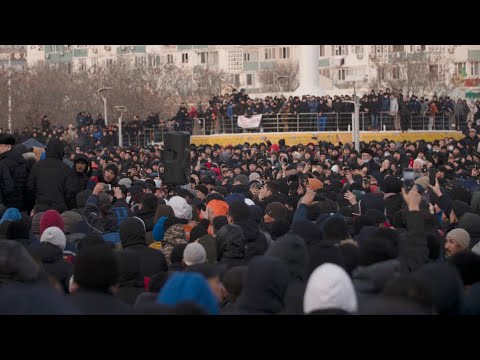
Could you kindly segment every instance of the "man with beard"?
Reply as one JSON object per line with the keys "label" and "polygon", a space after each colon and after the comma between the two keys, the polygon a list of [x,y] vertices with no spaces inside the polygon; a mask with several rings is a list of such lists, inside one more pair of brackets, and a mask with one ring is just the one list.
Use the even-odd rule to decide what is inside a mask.
{"label": "man with beard", "polygon": [[66,200],[68,208],[71,209],[77,208],[76,199],[76,195],[87,188],[89,178],[88,174],[90,166],[90,162],[86,155],[82,154],[77,154],[74,159],[73,168],[71,173],[67,179],[66,186]]}

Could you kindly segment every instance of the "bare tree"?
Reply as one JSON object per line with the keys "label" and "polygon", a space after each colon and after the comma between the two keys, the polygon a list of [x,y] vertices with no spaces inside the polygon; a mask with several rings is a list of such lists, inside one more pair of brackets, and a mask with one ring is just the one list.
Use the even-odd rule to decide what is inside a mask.
{"label": "bare tree", "polygon": [[293,61],[288,61],[288,62],[276,64],[273,69],[267,69],[259,71],[258,75],[259,79],[262,84],[262,92],[277,92],[286,91],[284,92],[294,91],[299,85],[298,79],[299,67],[298,63]]}
{"label": "bare tree", "polygon": [[388,61],[382,61],[374,56],[370,59],[377,72],[377,76],[370,80],[369,87],[378,89],[388,87],[394,89],[399,89],[403,90],[404,94],[414,94],[418,96],[428,96],[436,94],[448,94],[454,87],[454,82],[446,67],[444,58],[439,53],[427,52],[407,53],[408,52],[393,52],[388,55]]}

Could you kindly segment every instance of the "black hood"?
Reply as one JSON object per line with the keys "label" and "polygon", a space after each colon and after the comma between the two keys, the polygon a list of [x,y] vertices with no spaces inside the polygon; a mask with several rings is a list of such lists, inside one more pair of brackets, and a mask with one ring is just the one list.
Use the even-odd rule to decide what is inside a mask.
{"label": "black hood", "polygon": [[47,146],[46,153],[46,157],[50,158],[54,158],[59,160],[63,160],[65,150],[64,149],[64,143],[57,139],[51,139],[48,144]]}
{"label": "black hood", "polygon": [[436,310],[439,315],[446,314],[461,314],[464,306],[464,293],[462,281],[459,272],[454,266],[447,263],[432,263],[423,266],[412,275],[425,286],[432,291],[434,305]]}
{"label": "black hood", "polygon": [[266,254],[267,256],[271,256],[279,259],[283,261],[287,267],[292,280],[297,280],[304,281],[306,276],[306,269],[308,257],[307,250],[304,240],[299,236],[292,233],[288,233],[278,239],[271,245]]}
{"label": "black hood", "polygon": [[226,259],[245,259],[245,239],[243,230],[239,226],[233,225],[225,225],[220,229],[216,235],[217,253],[217,260]]}
{"label": "black hood", "polygon": [[305,242],[306,246],[309,248],[322,240],[322,232],[320,226],[313,222],[308,220],[302,220],[298,221],[295,221],[292,226],[292,231],[296,234],[302,237]]}
{"label": "black hood", "polygon": [[47,242],[42,242],[39,246],[37,253],[40,260],[45,263],[53,263],[58,261],[62,259],[63,257],[63,253],[62,249],[55,245],[51,244]]}
{"label": "black hood", "polygon": [[353,280],[356,291],[361,293],[376,294],[382,292],[387,282],[399,272],[400,262],[396,259],[392,259],[375,263],[371,265],[358,267],[353,273]]}
{"label": "black hood", "polygon": [[240,309],[255,312],[270,314],[275,314],[281,311],[284,306],[284,299],[289,281],[289,275],[286,266],[278,259],[266,256],[256,256],[249,264],[245,283],[241,294],[237,302]]}
{"label": "black hood", "polygon": [[[76,162],[81,161],[85,162],[87,165],[87,169],[86,167],[85,173],[86,173],[90,170],[90,166],[91,162],[89,158],[86,155],[82,154],[79,154],[75,155],[73,163],[75,164]],[[76,168],[74,167],[73,167],[74,169]]]}
{"label": "black hood", "polygon": [[132,245],[139,244],[146,245],[145,234],[146,234],[145,227],[142,221],[139,219],[132,217],[133,218],[128,218],[122,221],[120,227],[119,231],[120,235],[120,239],[122,247],[125,248]]}
{"label": "black hood", "polygon": [[141,275],[141,267],[139,257],[135,253],[128,251],[120,251],[118,254],[119,272],[118,285],[123,286],[142,287],[143,283]]}
{"label": "black hood", "polygon": [[462,217],[458,224],[459,227],[465,229],[469,234],[471,238],[479,238],[480,236],[480,216],[472,213],[465,213]]}

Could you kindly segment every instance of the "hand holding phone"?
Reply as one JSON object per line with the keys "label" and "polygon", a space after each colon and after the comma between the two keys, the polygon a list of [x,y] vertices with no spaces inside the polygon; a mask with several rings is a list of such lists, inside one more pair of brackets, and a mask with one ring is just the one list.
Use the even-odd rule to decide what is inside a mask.
{"label": "hand holding phone", "polygon": [[413,187],[415,183],[415,176],[413,170],[414,169],[405,169],[403,173],[403,177],[404,187],[407,192],[411,190]]}

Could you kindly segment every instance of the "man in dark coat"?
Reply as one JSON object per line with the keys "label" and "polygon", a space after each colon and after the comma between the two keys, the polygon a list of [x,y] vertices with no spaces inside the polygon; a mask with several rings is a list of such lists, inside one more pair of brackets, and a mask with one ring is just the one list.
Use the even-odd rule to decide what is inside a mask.
{"label": "man in dark coat", "polygon": [[64,153],[64,143],[57,139],[52,139],[47,146],[46,154],[46,158],[40,161],[33,166],[28,180],[27,187],[28,191],[35,196],[36,200],[35,204],[44,204],[49,206],[61,213],[67,209],[65,198],[66,190],[66,182],[71,170],[63,161]]}
{"label": "man in dark coat", "polygon": [[0,191],[0,201],[2,201],[7,208],[12,207],[20,210],[24,210],[24,196],[27,179],[27,168],[25,158],[14,148],[15,140],[11,134],[2,134],[0,137],[0,184],[2,185]]}
{"label": "man in dark coat", "polygon": [[88,175],[89,167],[90,162],[87,156],[83,154],[77,154],[74,159],[73,169],[70,175],[68,176],[66,184],[66,199],[68,208],[71,209],[77,208],[76,195],[87,188],[87,186],[89,179]]}
{"label": "man in dark coat", "polygon": [[[168,266],[163,252],[148,247],[146,243],[145,236],[146,232],[145,227],[141,219],[133,217],[134,218],[128,218],[122,221],[120,225],[120,239],[123,252],[127,252],[135,254],[139,259],[140,272],[143,277],[149,277],[161,271],[168,271]],[[121,258],[120,261],[124,261]]]}
{"label": "man in dark coat", "polygon": [[244,202],[233,202],[229,208],[228,220],[230,224],[238,225],[243,231],[246,245],[245,255],[245,259],[247,262],[255,256],[264,254],[268,246],[267,240],[264,234],[259,230],[259,226],[254,220],[250,219],[250,210],[248,205]]}
{"label": "man in dark coat", "polygon": [[89,315],[124,315],[133,313],[132,308],[114,296],[119,276],[119,269],[118,260],[115,254],[109,245],[105,244],[99,244],[84,249],[79,253],[74,266],[74,272],[73,279],[70,289],[70,298],[74,304],[78,307],[82,314]]}

